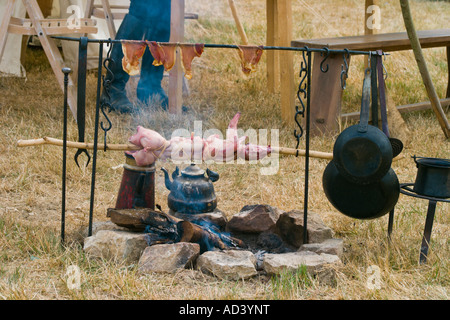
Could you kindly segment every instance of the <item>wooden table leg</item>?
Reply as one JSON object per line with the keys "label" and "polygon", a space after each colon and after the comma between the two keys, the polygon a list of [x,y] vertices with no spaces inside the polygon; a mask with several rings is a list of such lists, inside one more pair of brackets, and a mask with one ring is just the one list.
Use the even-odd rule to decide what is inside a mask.
{"label": "wooden table leg", "polygon": [[446,98],[450,98],[450,48],[448,45],[446,48],[447,56],[448,74],[448,83],[447,87]]}
{"label": "wooden table leg", "polygon": [[[311,119],[311,134],[314,135],[337,132],[340,126],[340,117],[342,93],[340,74],[343,63],[343,58],[341,54],[331,54],[324,63],[323,68],[325,69],[328,64],[328,72],[322,72],[320,64],[324,58],[320,53],[314,53],[311,80]],[[350,64],[350,58],[346,61]]]}
{"label": "wooden table leg", "polygon": [[[169,72],[169,87],[168,91],[169,105],[169,113],[176,114],[181,114],[182,108],[182,84],[183,70],[181,64],[181,57],[180,50],[178,47],[176,54],[176,61],[174,66]],[[171,5],[171,31],[170,42],[182,42],[184,38],[184,24],[185,0],[172,0]]]}
{"label": "wooden table leg", "polygon": [[[279,74],[279,55],[277,50],[267,50],[266,53],[267,76],[267,80],[268,92],[273,93],[278,92],[279,86],[280,75]],[[266,38],[266,46],[277,46],[277,37],[278,29],[277,16],[278,18],[276,0],[266,0],[267,31]]]}
{"label": "wooden table leg", "polygon": [[[294,75],[293,64],[293,51],[282,51],[279,53],[280,61],[280,82],[281,104],[281,115],[283,122],[294,124],[295,110],[294,106],[295,100]],[[292,7],[291,0],[277,0],[277,36],[279,39],[279,45],[289,47],[291,46],[292,36]]]}

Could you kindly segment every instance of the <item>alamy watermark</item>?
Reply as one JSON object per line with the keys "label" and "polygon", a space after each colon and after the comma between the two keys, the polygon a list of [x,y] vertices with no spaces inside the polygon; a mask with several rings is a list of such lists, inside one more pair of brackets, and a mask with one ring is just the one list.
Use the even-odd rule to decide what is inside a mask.
{"label": "alamy watermark", "polygon": [[81,289],[81,271],[79,267],[75,265],[71,265],[67,268],[66,273],[66,285],[69,290],[77,290]]}
{"label": "alamy watermark", "polygon": [[[194,128],[193,132],[183,128],[172,131],[171,141],[180,138],[186,138],[192,142],[184,144],[180,143],[180,147],[172,149],[171,160],[176,164],[187,164],[194,163],[199,164],[203,162],[207,163],[244,165],[245,164],[259,164],[263,166],[260,169],[261,175],[273,175],[277,173],[279,169],[279,155],[278,151],[279,143],[279,129],[249,129],[245,130],[239,129],[227,129],[225,137],[219,129],[208,129],[203,131],[203,121],[194,121]],[[269,138],[270,133],[270,145],[268,144]]]}
{"label": "alamy watermark", "polygon": [[381,8],[377,5],[371,5],[367,7],[366,12],[368,14],[372,14],[367,18],[366,23],[367,28],[373,30],[373,29],[377,29],[377,30],[381,29]]}
{"label": "alamy watermark", "polygon": [[366,269],[366,273],[368,276],[366,281],[366,285],[368,289],[373,290],[377,290],[381,289],[381,271],[379,267],[375,265],[371,265]]}
{"label": "alamy watermark", "polygon": [[76,5],[69,5],[67,8],[66,13],[71,14],[67,19],[67,27],[71,30],[75,29],[79,29],[81,28],[81,24],[82,10],[80,6]]}

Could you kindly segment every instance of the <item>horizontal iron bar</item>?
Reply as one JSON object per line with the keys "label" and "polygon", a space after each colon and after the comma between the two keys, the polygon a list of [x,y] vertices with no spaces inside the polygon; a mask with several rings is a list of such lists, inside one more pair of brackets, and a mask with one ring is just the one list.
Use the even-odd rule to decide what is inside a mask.
{"label": "horizontal iron bar", "polygon": [[[362,51],[342,49],[333,49],[323,48],[323,49],[303,47],[295,47],[273,46],[261,46],[263,50],[275,50],[298,51],[317,52],[334,53],[358,55],[372,55],[376,56],[385,55],[389,55],[388,53],[384,53],[380,54],[375,51]],[[124,41],[127,42],[135,42],[138,40],[130,40],[96,39],[88,39],[88,42],[95,43],[102,43],[100,44],[109,43],[120,43]],[[204,44],[205,48],[228,48],[237,49],[240,47],[238,45],[216,44]],[[79,41],[79,38],[68,37],[64,36],[52,36],[52,38],[61,40],[74,41]]]}

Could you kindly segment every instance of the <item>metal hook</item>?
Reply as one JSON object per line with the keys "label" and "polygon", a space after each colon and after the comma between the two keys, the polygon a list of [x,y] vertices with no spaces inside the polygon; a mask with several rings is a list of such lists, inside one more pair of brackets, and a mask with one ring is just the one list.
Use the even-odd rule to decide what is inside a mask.
{"label": "metal hook", "polygon": [[[107,133],[112,127],[112,123],[106,113],[105,109],[108,108],[108,112],[112,112],[112,105],[110,104],[111,98],[109,92],[111,84],[114,79],[114,74],[109,67],[111,63],[113,67],[115,62],[111,57],[112,46],[113,47],[111,38],[109,38],[107,44],[109,48],[106,59],[104,60],[103,64],[110,79],[108,79],[104,76],[102,77],[103,81],[103,85],[104,93],[106,97],[102,99],[100,108],[102,113],[104,117],[108,123],[107,127],[104,126],[103,121],[100,124],[101,129],[104,131],[104,150],[106,153],[107,147]],[[108,62],[108,65],[105,63]]]}
{"label": "metal hook", "polygon": [[382,52],[382,56],[383,56],[382,62],[382,66],[384,71],[384,79],[385,81],[388,77],[388,73],[386,68],[383,62],[383,59],[385,59],[386,55],[386,53]]}
{"label": "metal hook", "polygon": [[75,155],[74,154],[74,159],[77,166],[80,168],[80,166],[78,162],[78,157],[83,153],[85,153],[87,157],[86,167],[88,166],[91,159],[91,157],[87,150],[85,149],[78,149]]}
{"label": "metal hook", "polygon": [[296,108],[295,121],[300,131],[299,133],[296,128],[295,130],[294,128],[294,135],[296,139],[296,147],[297,151],[296,153],[296,157],[298,157],[298,150],[300,142],[300,138],[302,137],[304,132],[303,128],[300,123],[299,119],[299,115],[300,116],[304,117],[304,107],[301,112],[298,107],[297,105]]}
{"label": "metal hook", "polygon": [[[326,68],[325,70],[323,67],[324,62],[328,59],[328,58],[330,54],[329,48],[326,47],[322,48],[326,51],[326,54],[324,58],[320,64],[320,70],[324,73],[325,73],[329,70],[329,66],[327,63]],[[321,52],[321,57],[323,54],[323,52]]]}
{"label": "metal hook", "polygon": [[112,123],[108,117],[105,112],[105,107],[108,107],[108,112],[111,112],[112,108],[110,104],[106,102],[101,105],[101,110],[104,116],[108,123],[108,127],[105,127],[103,124],[103,120],[100,124],[101,129],[104,131],[104,150],[106,153],[107,147],[107,133],[112,127]]}
{"label": "metal hook", "polygon": [[340,76],[341,82],[341,86],[342,90],[345,90],[346,88],[346,79],[348,76],[348,70],[349,64],[348,66],[347,58],[350,58],[349,50],[348,49],[344,49],[345,53],[343,55],[344,64],[342,65],[341,66],[341,72]]}
{"label": "metal hook", "polygon": [[[77,95],[77,114],[78,138],[78,142],[84,142],[85,132],[85,116],[86,94],[86,75],[87,61],[88,37],[81,37],[79,42],[78,61],[78,78]],[[79,156],[83,153],[87,155],[87,160],[86,167],[88,166],[91,158],[87,150],[79,148],[76,153],[74,157],[75,162],[80,169],[80,166],[78,160]]]}

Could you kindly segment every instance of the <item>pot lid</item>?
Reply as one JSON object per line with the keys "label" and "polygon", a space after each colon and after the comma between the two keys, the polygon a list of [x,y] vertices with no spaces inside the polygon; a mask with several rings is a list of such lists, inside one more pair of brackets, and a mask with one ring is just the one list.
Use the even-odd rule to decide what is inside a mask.
{"label": "pot lid", "polygon": [[192,164],[183,170],[182,169],[181,174],[184,176],[193,177],[197,177],[204,176],[205,171],[194,164]]}

